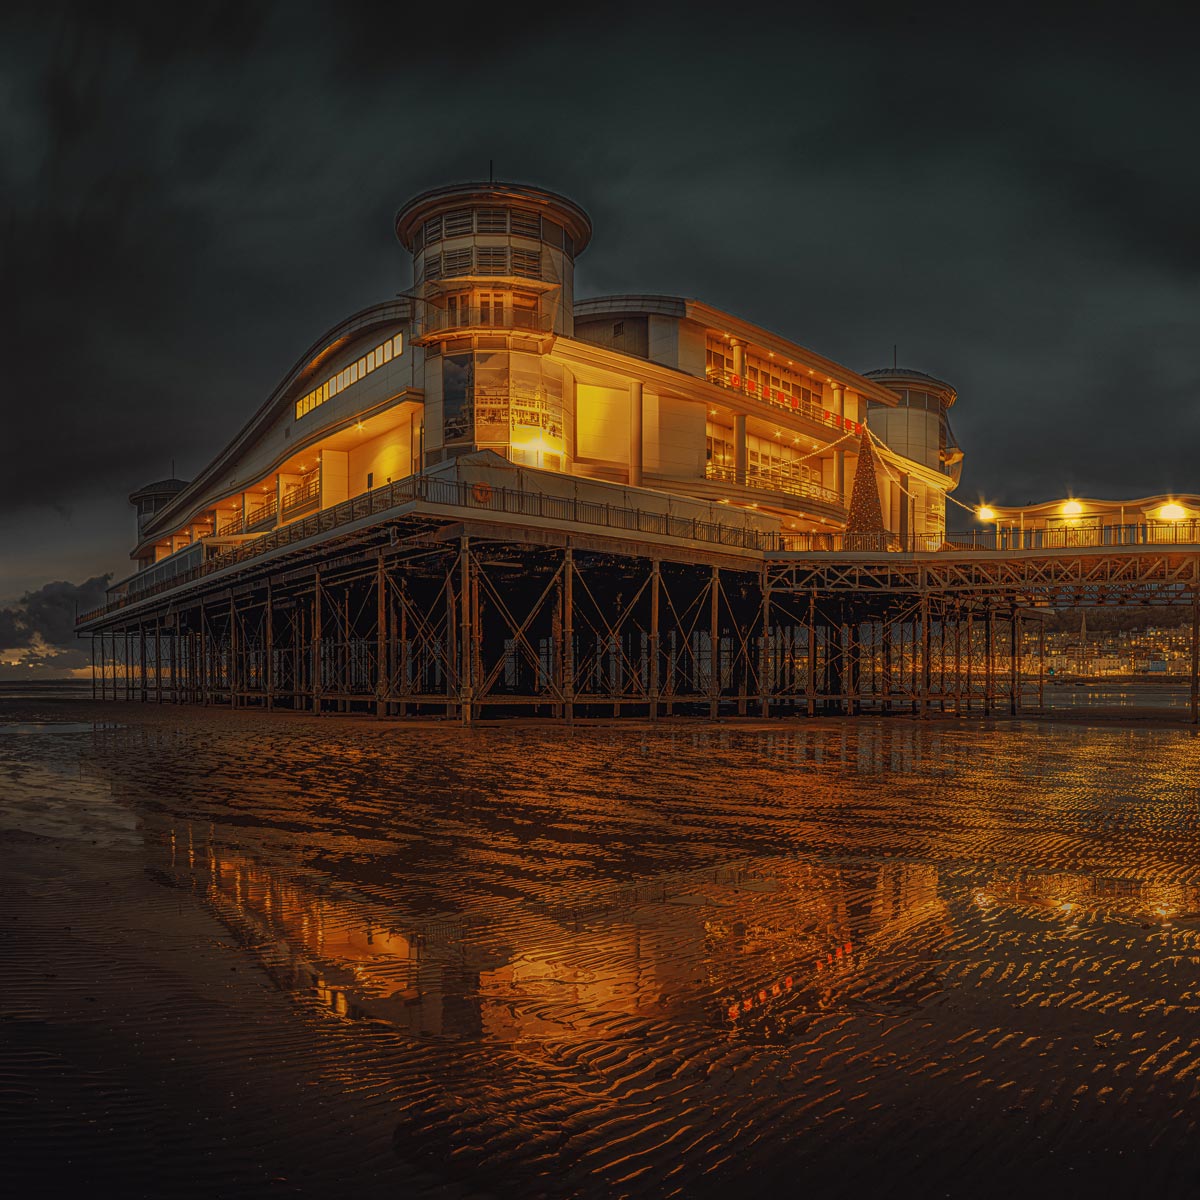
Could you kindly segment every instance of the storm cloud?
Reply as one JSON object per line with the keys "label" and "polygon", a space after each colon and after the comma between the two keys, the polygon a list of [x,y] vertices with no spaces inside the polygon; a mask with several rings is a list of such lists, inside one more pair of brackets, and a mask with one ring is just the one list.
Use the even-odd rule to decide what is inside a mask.
{"label": "storm cloud", "polygon": [[890,362],[894,343],[902,363],[951,380],[961,397],[951,417],[966,454],[962,501],[1020,502],[1076,493],[1114,497],[1199,489],[1200,309],[1200,161],[1191,148],[1200,108],[1189,42],[1150,10],[1090,5],[1086,19],[942,10],[794,14],[688,5],[573,7],[523,20],[394,4],[29,5],[17,10],[0,45],[3,224],[0,243],[9,304],[0,497],[0,598],[36,593],[44,578],[120,575],[134,535],[126,494],[152,478],[193,476],[234,434],[313,338],[348,313],[407,288],[410,268],[390,229],[395,207],[425,187],[495,173],[563,191],[592,213],[596,237],[577,267],[577,295],[656,292],[696,296],[783,333],[861,372]]}
{"label": "storm cloud", "polygon": [[24,595],[16,606],[0,609],[0,651],[23,648],[35,645],[50,647],[74,647],[76,643],[74,628],[77,615],[97,607],[104,602],[106,588],[112,576],[104,575],[89,579],[78,585],[63,581],[52,582]]}

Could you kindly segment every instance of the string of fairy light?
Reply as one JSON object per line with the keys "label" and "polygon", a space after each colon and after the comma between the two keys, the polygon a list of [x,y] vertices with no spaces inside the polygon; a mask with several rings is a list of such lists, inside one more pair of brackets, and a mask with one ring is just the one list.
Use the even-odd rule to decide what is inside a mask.
{"label": "string of fairy light", "polygon": [[[978,520],[986,523],[999,522],[1004,516],[986,503],[975,506],[965,503],[946,492],[945,499]],[[1159,506],[1155,513],[1157,519],[1172,522],[1196,518],[1182,505],[1172,500]],[[1070,519],[1082,517],[1085,513],[1085,506],[1077,499],[1070,498],[1061,502],[1060,511],[1062,516]],[[881,453],[878,458],[889,478],[910,501],[917,502],[917,498],[905,487],[891,469],[885,456]],[[863,428],[875,448],[894,453],[864,423]]]}

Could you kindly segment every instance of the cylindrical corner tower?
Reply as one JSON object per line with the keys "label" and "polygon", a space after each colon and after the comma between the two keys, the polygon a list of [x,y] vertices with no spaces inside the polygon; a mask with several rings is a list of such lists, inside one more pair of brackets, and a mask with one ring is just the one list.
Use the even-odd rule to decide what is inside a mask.
{"label": "cylindrical corner tower", "polygon": [[586,247],[592,233],[588,214],[567,198],[533,186],[493,182],[454,185],[426,192],[409,201],[396,216],[397,239],[413,254],[414,341],[424,347],[425,443],[427,464],[477,449],[492,449],[519,464],[563,471],[569,467],[570,381],[548,355],[555,336],[574,336],[573,260]]}
{"label": "cylindrical corner tower", "polygon": [[171,478],[143,486],[129,495],[129,502],[134,505],[137,513],[138,533],[140,537],[150,519],[170,502],[189,485],[187,481]]}
{"label": "cylindrical corner tower", "polygon": [[396,216],[397,239],[412,253],[415,292],[426,311],[417,315],[426,338],[480,326],[573,336],[573,270],[575,257],[584,250],[591,236],[591,223],[585,211],[565,197],[528,185],[497,183],[467,183],[430,190],[409,201]]}
{"label": "cylindrical corner tower", "polygon": [[953,386],[926,373],[905,368],[894,367],[868,371],[866,377],[896,392],[901,400],[895,408],[876,402],[869,403],[868,425],[893,451],[950,477],[957,483],[961,472],[962,452],[956,444],[949,426],[948,413],[956,401],[957,393]]}

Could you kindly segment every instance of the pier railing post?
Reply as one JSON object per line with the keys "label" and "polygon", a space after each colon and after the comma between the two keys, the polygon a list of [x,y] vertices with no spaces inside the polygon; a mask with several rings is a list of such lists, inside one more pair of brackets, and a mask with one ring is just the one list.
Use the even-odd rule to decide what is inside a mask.
{"label": "pier railing post", "polygon": [[1193,575],[1191,617],[1190,698],[1190,720],[1192,724],[1200,723],[1200,558],[1196,558],[1193,565]]}
{"label": "pier railing post", "polygon": [[720,681],[719,636],[719,568],[713,565],[710,586],[710,652],[709,675],[709,718],[716,721],[719,711]]}
{"label": "pier railing post", "polygon": [[991,716],[994,694],[994,615],[992,605],[988,600],[984,613],[985,623],[985,659],[984,716]]}
{"label": "pier railing post", "polygon": [[760,715],[766,719],[769,715],[769,688],[771,596],[768,572],[765,564],[760,573],[761,609],[761,621],[758,672]]}
{"label": "pier railing post", "polygon": [[1020,713],[1021,667],[1020,661],[1021,639],[1021,620],[1020,611],[1014,607],[1010,616],[1010,700],[1009,709],[1011,717]]}
{"label": "pier railing post", "polygon": [[807,633],[807,646],[808,654],[806,687],[807,713],[809,717],[815,716],[816,710],[816,594],[815,589],[810,592]]}
{"label": "pier railing post", "polygon": [[310,687],[312,711],[317,714],[321,713],[322,703],[322,656],[323,652],[322,639],[322,617],[323,601],[320,571],[318,567],[314,571],[314,585],[313,618],[311,648],[311,674]]}
{"label": "pier railing post", "polygon": [[659,715],[659,701],[661,689],[660,636],[660,561],[654,558],[651,565],[651,605],[649,639],[650,671],[649,686],[649,716],[652,721],[657,720]]}
{"label": "pier railing post", "polygon": [[919,683],[919,718],[927,718],[929,714],[931,683],[931,636],[930,603],[927,575],[922,568],[921,577],[920,620],[921,626],[921,667]]}
{"label": "pier railing post", "polygon": [[377,555],[375,579],[376,605],[376,670],[375,687],[376,699],[375,710],[377,718],[386,715],[388,705],[386,698],[391,686],[388,669],[387,654],[387,600],[383,550],[380,548]]}
{"label": "pier railing post", "polygon": [[564,549],[563,564],[563,610],[562,627],[563,647],[562,651],[563,667],[563,700],[564,716],[568,723],[573,722],[575,703],[574,608],[574,568],[572,547],[568,546]]}
{"label": "pier railing post", "polygon": [[459,713],[461,721],[464,725],[470,724],[472,715],[472,657],[471,587],[470,550],[468,537],[464,534],[460,540],[459,565],[459,632],[460,636],[459,653]]}
{"label": "pier railing post", "polygon": [[268,577],[266,584],[266,595],[264,621],[263,669],[265,673],[265,689],[267,710],[272,712],[274,705],[275,670],[274,648],[273,595],[272,580]]}

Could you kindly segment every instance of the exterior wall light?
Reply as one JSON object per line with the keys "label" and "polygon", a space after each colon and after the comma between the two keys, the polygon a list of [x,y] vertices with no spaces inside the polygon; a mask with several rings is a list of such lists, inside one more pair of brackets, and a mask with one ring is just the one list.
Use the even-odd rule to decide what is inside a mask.
{"label": "exterior wall light", "polygon": [[1178,521],[1186,518],[1187,514],[1186,510],[1180,504],[1173,502],[1169,502],[1158,509],[1157,515],[1159,519],[1170,521]]}
{"label": "exterior wall light", "polygon": [[1064,502],[1062,506],[1062,513],[1067,516],[1077,516],[1082,513],[1083,508],[1079,501],[1072,499]]}
{"label": "exterior wall light", "polygon": [[981,521],[989,522],[996,519],[996,513],[991,507],[984,505],[978,508],[976,512],[977,518]]}

